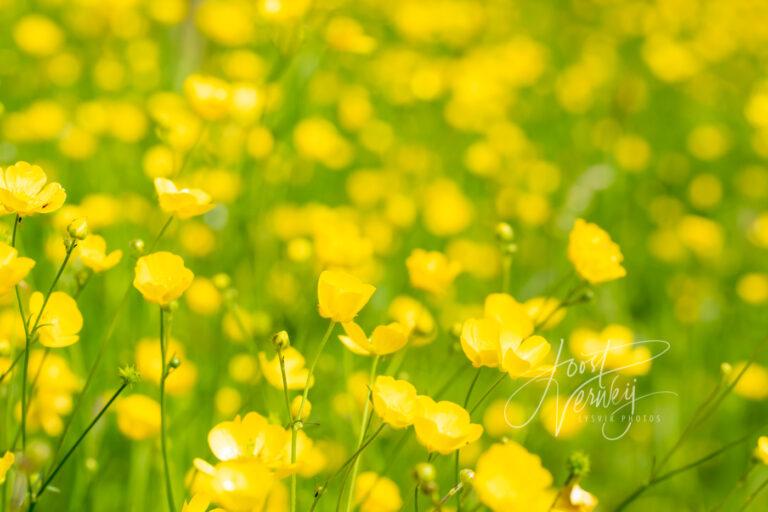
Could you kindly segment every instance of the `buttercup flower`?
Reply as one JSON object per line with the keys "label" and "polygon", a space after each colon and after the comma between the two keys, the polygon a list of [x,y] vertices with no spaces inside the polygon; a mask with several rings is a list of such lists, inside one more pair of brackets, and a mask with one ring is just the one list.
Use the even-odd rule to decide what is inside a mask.
{"label": "buttercup flower", "polygon": [[319,312],[321,316],[342,323],[351,322],[354,318],[375,292],[375,287],[369,284],[364,283],[356,277],[343,271],[326,270],[321,273],[318,283],[318,292]]}
{"label": "buttercup flower", "polygon": [[165,212],[176,216],[181,219],[186,219],[207,213],[215,207],[210,196],[205,192],[199,189],[178,188],[172,181],[164,178],[156,178],[154,182],[155,188],[158,196],[161,209]]}
{"label": "buttercup flower", "polygon": [[106,242],[103,237],[96,235],[90,235],[78,243],[76,250],[77,255],[84,265],[96,273],[103,272],[112,268],[120,262],[123,254],[122,250],[115,250],[109,253],[106,252]]}
{"label": "buttercup flower", "polygon": [[18,256],[18,251],[14,248],[4,243],[0,242],[0,296],[4,295],[28,275],[29,271],[35,266],[35,261],[29,258]]}
{"label": "buttercup flower", "polygon": [[546,512],[553,502],[553,493],[550,489],[552,482],[552,476],[542,465],[539,457],[530,453],[520,445],[514,442],[503,444],[494,444],[480,456],[477,463],[473,485],[481,502],[492,510],[499,512]]}
{"label": "buttercup flower", "polygon": [[626,275],[626,270],[622,267],[623,256],[619,247],[602,228],[593,223],[589,223],[582,219],[577,219],[569,236],[568,257],[581,277],[590,283],[597,284],[621,278]]}
{"label": "buttercup flower", "polygon": [[422,346],[430,343],[435,337],[437,332],[435,320],[430,312],[423,304],[409,296],[401,295],[392,300],[388,309],[389,316],[395,321],[407,327],[409,331],[409,338],[413,346]]}
{"label": "buttercup flower", "polygon": [[182,258],[169,252],[160,251],[139,258],[135,267],[135,276],[133,285],[142,295],[149,302],[164,306],[179,298],[191,284],[194,274],[184,266],[184,262]]}
{"label": "buttercup flower", "polygon": [[[305,359],[301,353],[293,347],[289,347],[282,351],[282,356],[284,360],[287,386],[289,390],[303,390],[307,382],[307,378],[309,371],[305,366]],[[259,352],[259,360],[262,371],[266,380],[274,387],[281,390],[283,389],[283,383],[279,357],[275,356],[272,360],[268,360],[264,352]],[[314,375],[309,382],[309,388],[314,384]]]}
{"label": "buttercup flower", "polygon": [[398,429],[405,428],[413,424],[417,410],[417,392],[413,385],[404,380],[397,380],[389,376],[381,375],[375,379],[372,391],[372,395],[374,411],[382,420],[393,428]]}
{"label": "buttercup flower", "polygon": [[558,495],[557,500],[553,508],[553,512],[590,512],[595,509],[598,503],[597,498],[579,486],[577,482],[563,488]]}
{"label": "buttercup flower", "polygon": [[157,436],[159,434],[161,425],[161,416],[160,406],[156,401],[149,397],[141,394],[134,394],[118,401],[116,405],[117,421],[119,430],[128,438],[134,440],[142,440]]}
{"label": "buttercup flower", "polygon": [[385,355],[393,353],[401,349],[407,344],[408,336],[406,329],[401,325],[397,323],[393,323],[377,326],[369,338],[358,324],[354,322],[347,322],[342,325],[346,334],[339,336],[340,341],[352,352],[359,355]]}
{"label": "buttercup flower", "polygon": [[63,205],[66,198],[66,193],[59,183],[47,183],[47,177],[44,171],[38,166],[21,161],[4,169],[0,169],[0,202],[7,212],[17,214],[21,216],[27,216],[39,213],[49,213],[58,209]]}
{"label": "buttercup flower", "polygon": [[15,459],[14,453],[8,450],[0,459],[0,485],[4,484],[6,477],[7,473],[14,463]]}
{"label": "buttercup flower", "polygon": [[390,479],[371,471],[360,473],[356,479],[354,493],[354,501],[359,507],[360,512],[397,512],[403,508],[403,502],[397,485]]}
{"label": "buttercup flower", "polygon": [[[44,346],[52,348],[66,347],[75,343],[79,340],[79,333],[83,325],[83,318],[75,300],[64,292],[56,291],[51,294],[39,322],[38,335],[40,343]],[[32,319],[36,320],[43,306],[44,300],[43,294],[35,291],[29,299],[29,312]]]}
{"label": "buttercup flower", "polygon": [[[174,369],[166,378],[165,389],[168,394],[175,395],[182,395],[190,391],[196,382],[198,373],[197,366],[185,358],[185,351],[183,345],[175,339],[171,338],[166,341],[166,351],[167,357],[178,357],[181,361],[181,365]],[[137,343],[135,360],[137,369],[144,380],[151,382],[157,385],[161,383],[162,368],[159,339],[142,339]]]}
{"label": "buttercup flower", "polygon": [[262,510],[275,479],[274,474],[262,463],[257,460],[238,459],[219,463],[214,466],[201,459],[195,459],[194,464],[197,471],[192,486],[193,492],[204,494],[209,496],[226,510],[232,512],[250,512],[254,510]]}
{"label": "buttercup flower", "polygon": [[480,425],[471,423],[470,416],[466,410],[457,404],[447,401],[436,402],[429,397],[421,395],[417,400],[417,412],[413,422],[418,442],[426,447],[429,452],[436,452],[446,455],[475,441],[481,436],[484,428]]}
{"label": "buttercup flower", "polygon": [[424,290],[437,295],[441,295],[445,294],[452,283],[461,270],[461,264],[450,260],[443,253],[435,251],[426,251],[422,249],[415,249],[408,258],[406,262],[411,284],[415,288]]}
{"label": "buttercup flower", "polygon": [[[207,512],[210,501],[207,496],[201,493],[198,493],[193,496],[189,502],[184,501],[182,508],[182,512]],[[223,512],[223,509],[216,508],[210,512]]]}
{"label": "buttercup flower", "polygon": [[223,118],[229,113],[230,105],[230,88],[228,84],[222,80],[214,77],[198,74],[194,74],[187,77],[184,82],[184,92],[187,99],[193,110],[202,118],[208,120],[217,120]]}
{"label": "buttercup flower", "polygon": [[498,367],[499,363],[500,343],[500,339],[499,324],[494,319],[470,319],[464,322],[460,339],[461,346],[466,356],[475,367],[487,366],[488,367]]}

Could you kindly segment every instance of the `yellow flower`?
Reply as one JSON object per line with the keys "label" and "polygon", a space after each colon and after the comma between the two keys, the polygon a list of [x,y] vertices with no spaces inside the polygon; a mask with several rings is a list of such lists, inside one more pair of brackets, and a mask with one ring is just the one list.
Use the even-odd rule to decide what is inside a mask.
{"label": "yellow flower", "polygon": [[499,363],[500,341],[499,325],[494,319],[470,319],[464,322],[460,339],[461,346],[466,356],[475,367],[487,366],[488,367],[498,367]]}
{"label": "yellow flower", "polygon": [[586,414],[586,409],[581,409],[577,410],[576,402],[567,396],[557,395],[548,398],[543,402],[540,413],[540,418],[542,423],[546,429],[552,436],[560,438],[569,438],[574,436],[584,428],[586,424],[582,420],[582,415]]}
{"label": "yellow flower", "polygon": [[369,284],[364,283],[356,277],[343,271],[326,270],[321,273],[318,283],[318,292],[319,312],[322,317],[331,319],[336,322],[351,322],[361,309],[369,300],[375,291],[375,287]]}
{"label": "yellow flower", "polygon": [[593,495],[582,488],[577,483],[566,486],[559,493],[556,503],[552,509],[553,512],[591,512],[597,506],[598,501]]}
{"label": "yellow flower", "polygon": [[393,428],[398,429],[405,428],[413,424],[417,409],[417,392],[413,385],[404,380],[397,380],[389,376],[380,375],[375,379],[372,391],[372,395],[374,411],[382,420]]}
{"label": "yellow flower", "polygon": [[355,483],[354,496],[354,503],[359,506],[360,512],[397,512],[403,508],[403,503],[399,489],[395,483],[390,479],[371,471],[367,471],[359,474]]}
{"label": "yellow flower", "polygon": [[435,320],[430,312],[423,304],[409,296],[401,295],[392,300],[388,309],[389,316],[395,321],[407,327],[409,331],[409,337],[413,346],[422,346],[431,343],[434,339],[437,333]]}
{"label": "yellow flower", "polygon": [[645,345],[633,347],[634,334],[629,328],[616,324],[610,324],[600,332],[596,332],[589,329],[581,328],[576,329],[571,333],[570,344],[571,351],[575,358],[587,362],[594,362],[599,365],[604,361],[606,368],[615,369],[622,375],[644,375],[650,371],[652,358],[650,351]]}
{"label": "yellow flower", "polygon": [[[285,368],[287,386],[289,390],[303,390],[307,383],[307,379],[309,371],[305,366],[305,359],[301,353],[293,347],[289,347],[282,352]],[[279,357],[276,355],[272,360],[268,360],[264,352],[259,352],[259,359],[260,365],[265,378],[273,387],[282,390],[283,386],[282,376]],[[309,388],[314,384],[314,376],[309,380]]]}
{"label": "yellow flower", "polygon": [[21,216],[27,216],[39,213],[49,213],[61,208],[66,198],[66,193],[59,183],[47,183],[47,174],[38,166],[21,161],[4,169],[0,169],[0,201],[7,212],[17,214]]}
{"label": "yellow flower", "polygon": [[[757,445],[754,452],[754,456],[759,459],[761,463],[768,465],[768,436],[760,436],[758,439]],[[0,468],[0,474],[3,472]],[[0,479],[0,483],[3,481]]]}
{"label": "yellow flower", "polygon": [[623,256],[619,247],[602,228],[593,223],[589,223],[582,219],[577,219],[569,235],[568,256],[579,275],[590,283],[597,284],[621,278],[626,275],[626,270],[622,267]]}
{"label": "yellow flower", "polygon": [[[292,417],[295,418],[301,419],[302,421],[306,421],[309,417],[312,410],[312,404],[308,399],[304,400],[302,396],[297,395],[291,402],[290,407]],[[301,417],[299,418],[299,411],[301,411]]]}
{"label": "yellow flower", "polygon": [[218,504],[230,512],[250,512],[263,509],[269,492],[274,482],[274,474],[261,462],[255,459],[232,460],[219,463],[214,466],[200,459],[195,459],[194,464],[198,471],[192,485],[193,492],[209,495]]}
{"label": "yellow flower", "polygon": [[186,78],[183,86],[185,95],[193,110],[202,118],[208,120],[217,120],[223,118],[229,113],[230,105],[230,88],[228,84],[222,80],[211,76],[197,74],[193,74]]}
{"label": "yellow flower", "polygon": [[106,249],[106,243],[103,237],[96,235],[90,235],[77,244],[77,255],[86,267],[97,273],[103,272],[112,268],[120,262],[123,254],[121,250],[115,250],[107,254]]}
{"label": "yellow flower", "polygon": [[430,452],[436,452],[446,455],[475,441],[481,436],[483,429],[481,425],[471,423],[470,415],[465,409],[454,403],[447,401],[436,402],[427,396],[418,396],[417,401],[417,412],[413,422],[417,439]]}
{"label": "yellow flower", "polygon": [[754,362],[748,366],[745,371],[746,362],[739,362],[732,365],[727,375],[728,379],[732,381],[742,373],[741,377],[734,387],[733,392],[737,395],[752,400],[762,400],[768,397],[768,369]]}
{"label": "yellow flower", "polygon": [[206,316],[215,314],[219,309],[223,299],[222,294],[211,279],[197,276],[193,281],[185,296],[187,303],[192,311],[198,314]]}
{"label": "yellow flower", "polygon": [[29,258],[18,256],[18,251],[14,248],[4,243],[0,242],[0,296],[7,293],[24,278],[35,265],[35,261]]}
{"label": "yellow flower", "polygon": [[502,369],[512,377],[528,376],[536,373],[541,374],[551,371],[553,367],[543,364],[544,360],[549,353],[550,349],[550,344],[541,336],[530,336],[519,342],[514,342],[506,346],[502,343],[500,355]]}
{"label": "yellow flower", "polygon": [[[171,337],[167,342],[166,352],[168,358],[177,357],[181,360],[181,365],[172,371],[166,378],[166,391],[172,395],[182,395],[190,391],[197,380],[198,371],[196,365],[185,358],[185,351],[183,345]],[[160,345],[159,339],[143,339],[138,342],[136,348],[136,366],[143,379],[159,385],[161,380],[162,370]]]}
{"label": "yellow flower", "polygon": [[424,290],[437,295],[441,295],[445,293],[461,270],[461,264],[450,260],[443,253],[435,251],[426,251],[422,249],[415,249],[406,260],[407,267],[411,284],[415,288]]}
{"label": "yellow flower", "polygon": [[[206,495],[201,493],[198,493],[193,496],[189,502],[184,501],[183,506],[181,512],[207,512],[210,501]],[[223,509],[218,509],[218,508],[211,511],[212,512],[223,511]]]}
{"label": "yellow flower", "polygon": [[549,488],[552,483],[552,476],[542,465],[539,457],[530,453],[522,446],[514,442],[503,444],[494,444],[480,456],[475,470],[474,487],[481,502],[492,510],[500,512],[544,512],[549,508],[553,500],[553,495]]}
{"label": "yellow flower", "polygon": [[395,322],[385,325],[377,326],[369,339],[360,326],[354,322],[346,322],[343,326],[346,335],[340,335],[339,340],[352,352],[359,355],[385,355],[393,353],[399,350],[405,346],[408,340],[408,334],[405,328],[401,325]]}
{"label": "yellow flower", "polygon": [[0,485],[4,484],[6,479],[6,475],[9,470],[15,462],[15,456],[12,452],[8,451],[0,458]]}
{"label": "yellow flower", "polygon": [[156,178],[154,182],[155,188],[158,195],[160,206],[163,211],[176,216],[180,219],[186,219],[206,213],[215,207],[210,196],[205,192],[199,189],[178,188],[172,181],[164,178]]}
{"label": "yellow flower", "polygon": [[[55,291],[51,294],[39,322],[38,334],[40,343],[44,346],[54,348],[65,347],[76,343],[79,339],[79,333],[83,325],[83,318],[74,299],[64,292]],[[36,321],[45,301],[42,293],[36,291],[29,299],[29,315]]]}
{"label": "yellow flower", "polygon": [[136,289],[140,291],[144,298],[149,302],[164,306],[179,298],[191,284],[194,274],[184,266],[184,262],[182,258],[169,252],[160,251],[139,258],[135,267],[135,278],[133,284]]}
{"label": "yellow flower", "polygon": [[161,420],[160,415],[161,413],[159,404],[150,397],[140,394],[134,394],[120,400],[116,405],[117,421],[119,430],[128,438],[134,440],[142,440],[154,437],[160,432]]}
{"label": "yellow flower", "polygon": [[523,305],[532,321],[534,325],[541,324],[540,328],[546,330],[554,328],[562,321],[566,313],[566,308],[560,308],[560,301],[552,297],[535,297],[526,301]]}

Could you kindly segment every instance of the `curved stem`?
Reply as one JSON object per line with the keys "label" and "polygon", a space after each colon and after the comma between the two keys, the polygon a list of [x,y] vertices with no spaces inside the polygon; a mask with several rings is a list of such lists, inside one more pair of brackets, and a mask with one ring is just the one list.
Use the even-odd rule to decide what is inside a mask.
{"label": "curved stem", "polygon": [[[320,345],[310,366],[296,417],[291,423],[291,463],[295,464],[297,456],[297,440],[299,424],[298,424],[303,413],[303,409],[308,397],[309,389],[316,365],[329,339],[336,324],[336,321],[331,320],[321,341]],[[295,512],[296,502],[297,477],[295,473],[291,477],[291,512]]]}
{"label": "curved stem", "polygon": [[168,374],[168,369],[166,357],[166,335],[164,318],[166,313],[161,306],[160,311],[160,343],[162,363],[162,369],[160,387],[161,433],[161,447],[163,462],[167,500],[169,512],[175,512],[176,510],[173,497],[173,493],[167,451],[165,391],[165,384]]}
{"label": "curved stem", "polygon": [[151,253],[155,249],[174,219],[172,214],[167,220],[158,233],[152,243],[147,250],[148,253]]}
{"label": "curved stem", "polygon": [[[377,354],[373,359],[370,372],[369,381],[369,390],[365,402],[359,436],[356,451],[358,451],[363,444],[370,413],[370,406],[373,386],[380,358]],[[360,457],[357,457],[352,467],[349,491],[347,498],[345,511],[349,512],[352,508],[356,478],[359,470],[360,461]]]}
{"label": "curved stem", "polygon": [[285,364],[285,360],[283,356],[282,350],[278,349],[277,353],[280,365],[281,374],[283,387],[283,391],[289,425],[292,425],[294,418],[292,417],[290,401],[288,389],[286,369]]}
{"label": "curved stem", "polygon": [[477,409],[484,401],[508,376],[506,373],[502,373],[502,374],[483,394],[469,411],[470,415],[476,411]]}

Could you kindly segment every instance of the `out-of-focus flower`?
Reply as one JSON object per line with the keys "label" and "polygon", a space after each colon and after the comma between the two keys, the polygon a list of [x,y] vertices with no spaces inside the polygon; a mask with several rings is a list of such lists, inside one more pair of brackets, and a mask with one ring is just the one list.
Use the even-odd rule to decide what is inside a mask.
{"label": "out-of-focus flower", "polygon": [[206,213],[216,207],[210,196],[205,192],[199,189],[178,188],[172,181],[164,178],[156,178],[154,183],[161,209],[165,212],[176,216],[181,219],[186,219]]}
{"label": "out-of-focus flower", "polygon": [[472,205],[463,192],[455,182],[445,179],[441,179],[431,184],[424,192],[424,224],[431,233],[441,237],[454,235],[466,230],[473,218],[473,212]]}
{"label": "out-of-focus flower", "polygon": [[[194,494],[189,502],[184,501],[181,512],[206,512],[210,503],[210,499],[206,495],[202,493]],[[223,512],[223,509],[216,508],[210,512]]]}
{"label": "out-of-focus flower", "polygon": [[[29,383],[35,382],[34,393],[29,402],[27,426],[32,432],[40,428],[48,435],[54,437],[60,435],[64,426],[63,417],[70,413],[72,409],[72,395],[81,388],[81,382],[77,375],[71,370],[65,358],[53,353],[47,353],[43,350],[33,350],[30,354],[28,375]],[[17,420],[22,415],[20,402],[15,410]]]}
{"label": "out-of-focus flower", "polygon": [[59,183],[47,183],[47,177],[45,173],[39,166],[20,161],[15,164],[0,170],[0,202],[7,212],[25,216],[33,215],[39,213],[49,213],[61,208],[66,198],[66,193]]}
{"label": "out-of-focus flower", "polygon": [[115,250],[109,253],[106,250],[106,242],[103,237],[91,234],[77,244],[76,250],[76,254],[86,267],[97,273],[103,272],[112,268],[120,262],[123,254],[122,250]]}
{"label": "out-of-focus flower", "polygon": [[[183,345],[175,339],[169,338],[166,345],[166,353],[169,358],[176,357],[181,361],[181,365],[170,372],[166,379],[165,388],[170,395],[183,395],[190,391],[196,382],[198,373],[196,365],[185,358],[185,351]],[[158,339],[141,339],[136,346],[136,367],[143,379],[158,385],[161,381],[162,371],[160,343]]]}
{"label": "out-of-focus flower", "polygon": [[36,14],[30,14],[20,19],[13,28],[13,38],[18,47],[25,52],[36,57],[44,57],[52,55],[57,52],[64,42],[64,33],[58,25],[48,18],[44,16]]}
{"label": "out-of-focus flower", "polygon": [[471,423],[470,415],[464,408],[452,402],[446,401],[435,402],[431,397],[421,395],[417,399],[417,412],[413,422],[418,441],[430,452],[436,452],[446,455],[475,441],[482,435],[483,429],[481,425]]}
{"label": "out-of-focus flower", "polygon": [[402,325],[406,326],[409,331],[409,338],[413,346],[423,346],[433,341],[437,333],[435,321],[431,313],[426,307],[414,298],[405,295],[401,295],[394,298],[390,304],[388,311],[389,316],[395,321]]}
{"label": "out-of-focus flower", "polygon": [[354,322],[347,322],[342,325],[346,334],[339,336],[340,341],[352,352],[359,355],[386,355],[397,351],[404,347],[408,341],[408,334],[406,329],[400,324],[395,322],[385,325],[377,326],[369,338],[360,326]]}
{"label": "out-of-focus flower", "polygon": [[586,424],[581,420],[581,416],[585,412],[582,410],[577,410],[576,402],[568,397],[560,395],[549,397],[543,402],[540,413],[540,418],[542,423],[546,429],[552,436],[560,438],[569,438],[574,436],[583,429]]}
{"label": "out-of-focus flower", "polygon": [[552,476],[542,465],[539,457],[530,453],[522,446],[514,442],[509,442],[504,444],[494,444],[481,455],[477,463],[473,485],[481,502],[494,511],[518,511],[545,512],[553,501],[553,493],[550,489],[552,482]]}
{"label": "out-of-focus flower", "polygon": [[754,456],[763,464],[768,465],[768,436],[760,436],[757,441],[757,445],[754,451]]}
{"label": "out-of-focus flower", "polygon": [[[304,421],[308,419],[311,414],[312,409],[312,405],[309,400],[297,395],[291,402],[290,407],[291,413],[291,417],[297,419]],[[299,418],[299,412],[301,412],[301,416]]]}
{"label": "out-of-focus flower", "polygon": [[159,434],[161,425],[161,413],[160,406],[156,401],[149,397],[141,394],[133,394],[118,401],[116,405],[117,420],[118,428],[124,435],[130,439],[138,441],[154,437]]}
{"label": "out-of-focus flower", "polygon": [[376,40],[366,34],[362,26],[355,20],[351,18],[343,16],[338,16],[329,21],[325,31],[325,38],[330,47],[340,51],[361,54],[367,54],[373,51],[376,46]]}
{"label": "out-of-focus flower", "polygon": [[[309,374],[309,369],[305,367],[305,361],[304,357],[298,350],[293,347],[289,347],[283,350],[282,355],[284,362],[288,390],[303,390],[307,384],[307,378]],[[264,352],[260,352],[258,356],[261,368],[265,378],[273,387],[283,390],[283,383],[279,357],[276,355],[273,359],[268,360]],[[309,388],[314,384],[314,375],[309,381]]]}
{"label": "out-of-focus flower", "polygon": [[194,74],[186,78],[183,86],[185,95],[192,109],[202,118],[208,120],[217,120],[223,118],[229,113],[230,107],[230,98],[231,92],[229,84],[222,80],[214,77],[204,75]]}
{"label": "out-of-focus flower", "polygon": [[10,451],[6,451],[2,457],[0,457],[0,485],[4,484],[6,477],[7,473],[15,462],[15,457],[14,453]]}
{"label": "out-of-focus flower", "polygon": [[626,270],[622,267],[623,256],[619,247],[604,230],[595,224],[586,222],[582,219],[577,219],[569,236],[568,257],[581,277],[593,284],[601,283],[621,278],[626,275]]}
{"label": "out-of-focus flower", "polygon": [[421,249],[414,249],[405,262],[408,270],[411,285],[415,288],[427,291],[436,295],[442,295],[446,293],[456,277],[461,271],[461,267],[459,263],[449,260],[443,253],[436,251],[428,251]]}
{"label": "out-of-focus flower", "polygon": [[186,301],[192,311],[198,314],[207,316],[215,314],[220,309],[223,299],[222,294],[210,279],[204,277],[196,276],[185,295]]}
{"label": "out-of-focus flower", "polygon": [[380,375],[375,379],[372,391],[373,406],[376,413],[382,420],[393,428],[400,429],[410,426],[414,421],[418,409],[417,392],[413,385],[404,380],[397,380],[389,376]]}
{"label": "out-of-focus flower", "polygon": [[758,305],[763,304],[768,301],[768,274],[762,273],[748,273],[741,277],[737,283],[736,289],[739,296],[743,301],[749,304]]}
{"label": "out-of-focus flower", "polygon": [[44,296],[41,292],[36,292],[31,295],[29,302],[29,313],[35,322],[40,315],[40,319],[38,325],[38,335],[40,343],[44,346],[54,348],[66,347],[75,343],[79,340],[79,333],[83,325],[83,318],[75,300],[64,292],[56,291],[51,294],[43,311]]}
{"label": "out-of-focus flower", "polygon": [[362,281],[356,277],[343,271],[326,270],[321,273],[318,282],[318,294],[319,312],[321,316],[342,323],[351,322],[372,296],[375,291],[375,287]]}
{"label": "out-of-focus flower", "polygon": [[270,490],[273,486],[275,479],[274,473],[267,468],[265,464],[255,459],[251,460],[245,459],[231,460],[219,463],[214,466],[201,459],[195,459],[194,464],[197,471],[192,484],[193,492],[204,494],[210,497],[227,511],[236,512],[246,512],[263,509]]}
{"label": "out-of-focus flower", "polygon": [[191,285],[194,275],[191,271],[184,266],[184,262],[182,258],[169,252],[162,251],[138,258],[135,269],[134,287],[141,292],[145,299],[149,302],[164,306],[179,298],[187,289]]}
{"label": "out-of-focus flower", "polygon": [[523,305],[532,321],[534,325],[543,324],[538,327],[544,330],[551,329],[555,327],[562,321],[566,314],[566,309],[561,307],[560,300],[553,297],[534,297],[524,302]]}
{"label": "out-of-focus flower", "polygon": [[603,363],[606,368],[613,369],[624,375],[644,375],[650,372],[652,356],[647,346],[643,345],[635,346],[634,341],[634,333],[627,327],[616,324],[610,324],[600,332],[584,328],[577,328],[571,333],[570,342],[571,351],[574,357],[582,361],[595,363],[599,365]]}
{"label": "out-of-focus flower", "polygon": [[354,497],[354,501],[359,507],[360,512],[396,512],[402,509],[403,503],[399,489],[393,480],[371,471],[367,471],[359,474],[355,482]]}
{"label": "out-of-focus flower", "polygon": [[756,363],[752,363],[746,368],[747,362],[739,362],[730,366],[726,378],[730,381],[734,381],[740,374],[741,377],[734,387],[733,392],[737,395],[752,400],[762,400],[768,397],[768,369]]}
{"label": "out-of-focus flower", "polygon": [[597,507],[598,503],[597,498],[585,490],[578,484],[578,483],[574,483],[564,487],[560,492],[553,508],[553,512],[591,512]]}
{"label": "out-of-focus flower", "polygon": [[35,261],[29,258],[23,257],[19,257],[16,249],[4,243],[0,242],[0,295],[4,295],[28,275],[29,271],[35,266]]}

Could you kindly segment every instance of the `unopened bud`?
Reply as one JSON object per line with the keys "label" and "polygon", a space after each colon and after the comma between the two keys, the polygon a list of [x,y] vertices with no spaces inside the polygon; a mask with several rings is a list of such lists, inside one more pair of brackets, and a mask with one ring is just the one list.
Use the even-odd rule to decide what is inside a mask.
{"label": "unopened bud", "polygon": [[504,242],[506,243],[511,242],[514,238],[514,231],[510,224],[505,222],[501,222],[496,225],[495,232],[497,238],[500,242]]}
{"label": "unopened bud", "polygon": [[272,339],[272,343],[276,350],[280,351],[284,350],[290,346],[290,339],[288,334],[285,330],[281,330],[273,335]]}
{"label": "unopened bud", "polygon": [[88,226],[87,222],[85,218],[77,218],[70,223],[67,228],[67,232],[69,236],[76,240],[84,240],[88,236],[89,232]]}
{"label": "unopened bud", "polygon": [[422,483],[432,482],[436,479],[437,475],[436,468],[432,464],[424,462],[416,465],[414,469],[414,475],[417,480]]}
{"label": "unopened bud", "polygon": [[571,454],[568,459],[567,465],[570,475],[575,478],[581,478],[590,472],[590,460],[588,455],[580,450]]}
{"label": "unopened bud", "polygon": [[123,367],[119,368],[119,374],[121,378],[127,385],[132,385],[142,380],[138,371],[134,365],[128,365]]}
{"label": "unopened bud", "polygon": [[135,239],[130,242],[130,248],[131,252],[135,257],[139,257],[143,255],[145,251],[145,242],[141,239]]}
{"label": "unopened bud", "polygon": [[475,477],[474,471],[470,469],[462,469],[459,474],[460,482],[465,486],[471,485]]}
{"label": "unopened bud", "polygon": [[168,361],[168,367],[169,371],[177,369],[181,364],[181,360],[175,355]]}

